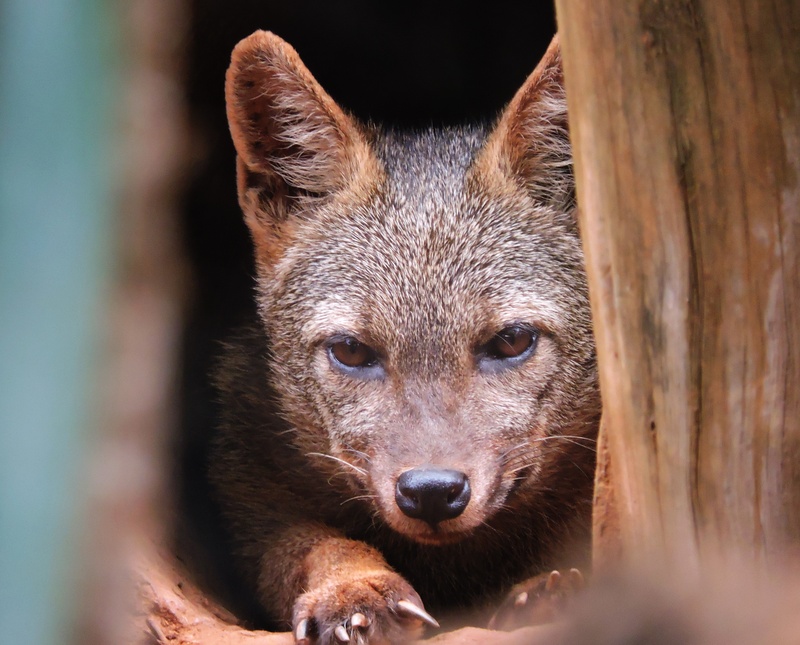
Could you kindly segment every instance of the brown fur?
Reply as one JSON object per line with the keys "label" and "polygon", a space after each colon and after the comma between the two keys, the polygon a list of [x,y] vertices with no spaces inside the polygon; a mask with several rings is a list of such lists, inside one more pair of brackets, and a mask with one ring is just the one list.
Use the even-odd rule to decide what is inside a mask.
{"label": "brown fur", "polygon": [[[418,631],[420,623],[397,612],[397,600],[409,600],[434,612],[467,610],[497,599],[516,582],[562,564],[583,564],[587,551],[599,399],[586,283],[574,209],[574,192],[560,61],[556,41],[492,130],[476,127],[403,134],[357,124],[321,89],[290,46],[273,34],[257,32],[236,46],[227,78],[228,115],[238,156],[239,199],[254,242],[258,271],[259,322],[230,343],[217,380],[225,408],[212,466],[212,477],[253,588],[270,614],[320,642],[334,642],[336,626],[345,626],[354,642],[403,642]],[[433,527],[403,514],[394,501],[398,475],[424,464],[461,471],[469,477],[472,495],[464,512]],[[534,353],[514,367],[481,361],[478,351],[502,328],[525,324],[539,333]],[[327,351],[332,339],[345,334],[376,350],[380,369],[368,378],[336,370]],[[357,612],[369,618],[369,627],[354,630],[348,621]]]}

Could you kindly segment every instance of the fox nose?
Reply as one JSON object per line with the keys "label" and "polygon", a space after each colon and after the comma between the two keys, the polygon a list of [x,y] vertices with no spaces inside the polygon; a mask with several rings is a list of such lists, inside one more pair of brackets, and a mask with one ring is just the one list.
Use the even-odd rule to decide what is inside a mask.
{"label": "fox nose", "polygon": [[468,477],[460,471],[424,466],[406,471],[399,476],[396,486],[395,499],[400,510],[409,517],[422,520],[433,526],[444,520],[455,518],[463,512],[469,502],[471,494]]}

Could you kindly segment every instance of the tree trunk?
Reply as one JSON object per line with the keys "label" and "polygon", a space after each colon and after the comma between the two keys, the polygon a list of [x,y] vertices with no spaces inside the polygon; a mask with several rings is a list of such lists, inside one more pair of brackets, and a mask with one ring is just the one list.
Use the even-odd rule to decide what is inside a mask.
{"label": "tree trunk", "polygon": [[800,543],[800,214],[800,4],[795,0],[641,0],[629,2],[557,0],[580,208],[604,402],[604,426],[595,510],[596,563],[602,568],[620,549],[631,558],[656,556],[696,564],[725,545],[758,560],[771,559]]}

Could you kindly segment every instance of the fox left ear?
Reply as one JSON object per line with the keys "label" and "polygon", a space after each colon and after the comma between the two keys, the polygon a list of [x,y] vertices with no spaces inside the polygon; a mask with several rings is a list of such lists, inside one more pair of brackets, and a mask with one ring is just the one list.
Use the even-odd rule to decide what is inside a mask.
{"label": "fox left ear", "polygon": [[343,111],[317,82],[289,44],[271,32],[257,31],[236,45],[226,77],[226,101],[228,120],[236,152],[239,201],[254,241],[257,258],[264,267],[270,265],[291,236],[292,222],[308,199],[329,198],[348,189],[354,190],[379,176],[379,168],[366,137],[357,122]]}
{"label": "fox left ear", "polygon": [[520,180],[537,201],[555,206],[561,210],[570,210],[574,204],[574,182],[571,147],[569,137],[566,99],[559,43],[557,34],[538,65],[505,109],[489,137],[477,163],[485,171],[489,165],[506,175]]}

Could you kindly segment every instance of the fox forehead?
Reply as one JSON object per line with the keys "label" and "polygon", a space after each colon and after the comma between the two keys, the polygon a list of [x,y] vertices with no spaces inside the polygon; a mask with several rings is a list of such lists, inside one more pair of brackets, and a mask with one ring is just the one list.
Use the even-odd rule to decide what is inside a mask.
{"label": "fox forehead", "polygon": [[[565,309],[572,309],[580,293],[562,294],[568,273],[582,273],[578,236],[556,221],[548,208],[535,204],[520,190],[491,195],[469,176],[476,153],[480,150],[484,133],[479,129],[406,134],[387,133],[375,149],[391,146],[402,151],[381,159],[385,173],[367,196],[351,195],[346,206],[339,202],[309,211],[283,257],[278,262],[273,294],[279,308],[296,312],[298,307],[306,308],[307,336],[316,338],[338,332],[366,330],[380,323],[380,319],[418,321],[421,327],[458,330],[462,325],[500,329],[504,324],[524,321],[555,331],[565,325]],[[558,301],[565,295],[571,302]]]}
{"label": "fox forehead", "polygon": [[463,126],[415,131],[375,130],[373,136],[373,148],[385,171],[391,188],[411,202],[418,203],[428,201],[439,203],[455,200],[461,195],[466,174],[485,141],[489,129],[482,126]]}
{"label": "fox forehead", "polygon": [[[404,337],[414,331],[411,321],[419,318],[428,333],[461,332],[459,340],[473,342],[511,325],[524,323],[533,325],[543,331],[559,332],[567,322],[564,312],[554,301],[529,290],[509,289],[505,301],[485,302],[458,302],[453,298],[441,300],[433,306],[440,311],[434,313],[426,303],[420,302],[415,306],[405,303],[404,316],[397,310],[377,309],[374,299],[363,299],[357,294],[331,294],[313,303],[311,313],[301,324],[301,335],[314,344],[341,334],[353,335],[365,341],[386,341],[387,332],[393,331]],[[402,320],[405,324],[397,325],[398,320]]]}
{"label": "fox forehead", "polygon": [[[580,249],[567,238],[577,239],[574,214],[556,212],[551,206],[534,202],[522,187],[507,179],[504,185],[475,166],[476,158],[483,149],[487,132],[484,127],[459,127],[408,133],[373,129],[369,138],[381,172],[368,172],[371,176],[322,203],[312,200],[306,206],[290,237],[292,241],[286,248],[289,257],[278,258],[277,263],[313,262],[315,254],[324,254],[333,245],[334,256],[351,253],[366,261],[373,246],[381,257],[411,253],[401,258],[407,265],[420,267],[447,264],[462,255],[480,265],[488,261],[493,252],[499,268],[513,266],[515,262],[543,256],[554,241],[556,252],[580,256]],[[420,250],[426,254],[422,259],[417,254]],[[476,257],[484,251],[484,258]]]}

